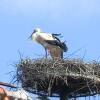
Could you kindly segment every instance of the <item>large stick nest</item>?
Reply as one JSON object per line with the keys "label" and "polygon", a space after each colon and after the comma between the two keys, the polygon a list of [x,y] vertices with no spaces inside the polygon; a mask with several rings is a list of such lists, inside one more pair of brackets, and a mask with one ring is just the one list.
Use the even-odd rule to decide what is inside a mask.
{"label": "large stick nest", "polygon": [[23,88],[28,91],[34,93],[39,94],[37,95],[42,95],[57,96],[66,95],[70,98],[84,96],[99,94],[100,90],[100,63],[93,61],[95,62],[90,63],[86,63],[81,60],[77,59],[71,59],[73,60],[67,59],[63,60],[55,61],[48,59],[44,59],[40,58],[42,59],[34,59],[36,60],[30,59],[21,59],[21,61],[16,65],[17,67],[17,81],[21,83]]}

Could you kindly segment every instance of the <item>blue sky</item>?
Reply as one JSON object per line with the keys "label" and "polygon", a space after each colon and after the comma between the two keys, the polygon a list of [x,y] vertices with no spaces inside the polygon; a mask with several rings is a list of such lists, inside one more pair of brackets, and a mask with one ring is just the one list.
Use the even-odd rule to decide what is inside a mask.
{"label": "blue sky", "polygon": [[75,58],[83,57],[83,56],[85,52],[85,58],[83,58],[87,61],[98,60],[100,61],[100,45],[99,47],[100,39],[100,0],[1,0],[0,3],[0,77],[0,81],[9,82],[11,79],[11,75],[7,74],[9,72],[13,70],[14,70],[13,66],[11,65],[18,62],[20,57],[18,52],[19,50],[23,57],[30,57],[32,58],[37,57],[42,54],[43,57],[44,53],[44,49],[39,45],[27,39],[36,27],[40,27],[42,31],[49,32],[57,33],[61,33],[63,37],[62,39],[67,41],[67,43],[69,50],[65,55],[67,56],[75,51],[80,48],[82,48],[81,50],[77,52],[73,55],[70,56],[73,57],[77,57]]}

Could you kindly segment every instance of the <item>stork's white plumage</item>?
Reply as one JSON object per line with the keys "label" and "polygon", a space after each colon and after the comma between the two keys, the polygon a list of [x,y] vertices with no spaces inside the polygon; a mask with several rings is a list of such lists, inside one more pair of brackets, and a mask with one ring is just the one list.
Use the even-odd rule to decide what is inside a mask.
{"label": "stork's white plumage", "polygon": [[47,49],[52,57],[53,58],[63,58],[63,52],[66,52],[68,49],[65,43],[60,41],[58,37],[56,36],[60,34],[51,34],[42,32],[39,28],[36,28],[32,34],[31,37],[32,40],[37,42],[42,45],[45,49],[46,53],[46,59],[47,57]]}

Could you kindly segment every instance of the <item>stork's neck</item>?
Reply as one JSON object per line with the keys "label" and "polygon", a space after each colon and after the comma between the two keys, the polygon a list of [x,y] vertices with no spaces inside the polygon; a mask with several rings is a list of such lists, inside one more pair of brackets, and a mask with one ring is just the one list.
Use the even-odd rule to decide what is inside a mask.
{"label": "stork's neck", "polygon": [[34,33],[38,35],[42,33],[39,31]]}

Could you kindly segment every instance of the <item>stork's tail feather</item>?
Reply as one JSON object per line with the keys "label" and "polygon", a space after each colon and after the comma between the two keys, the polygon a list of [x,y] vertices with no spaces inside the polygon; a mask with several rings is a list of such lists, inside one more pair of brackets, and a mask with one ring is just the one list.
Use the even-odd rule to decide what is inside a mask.
{"label": "stork's tail feather", "polygon": [[66,46],[65,42],[63,42],[61,43],[63,51],[66,52],[68,51],[68,47]]}

